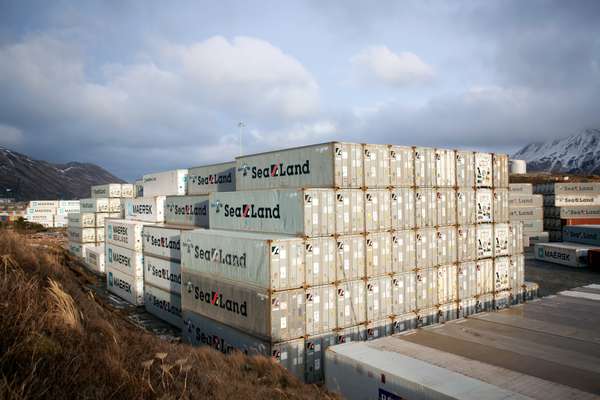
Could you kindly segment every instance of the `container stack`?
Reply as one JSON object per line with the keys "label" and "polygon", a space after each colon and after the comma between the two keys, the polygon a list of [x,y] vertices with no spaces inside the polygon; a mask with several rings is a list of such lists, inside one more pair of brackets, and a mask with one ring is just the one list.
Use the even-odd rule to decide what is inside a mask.
{"label": "container stack", "polygon": [[47,228],[62,228],[67,227],[68,213],[79,212],[79,200],[33,200],[35,201],[30,201],[24,216],[26,220],[40,224]]}
{"label": "container stack", "polygon": [[510,221],[521,221],[523,225],[523,235],[524,247],[529,247],[537,243],[549,242],[549,233],[544,230],[544,199],[542,195],[538,194],[533,195],[533,185],[530,183],[509,183],[509,199]]}
{"label": "container stack", "polygon": [[322,357],[328,345],[355,340],[368,340],[404,330],[504,306],[523,298],[522,223],[509,221],[508,156],[418,147],[328,143],[237,158],[235,192],[214,192],[210,194],[210,230],[183,231],[181,235],[182,304],[185,324],[184,337],[192,343],[212,345],[225,353],[235,349],[272,356],[297,375],[311,382],[322,380]]}

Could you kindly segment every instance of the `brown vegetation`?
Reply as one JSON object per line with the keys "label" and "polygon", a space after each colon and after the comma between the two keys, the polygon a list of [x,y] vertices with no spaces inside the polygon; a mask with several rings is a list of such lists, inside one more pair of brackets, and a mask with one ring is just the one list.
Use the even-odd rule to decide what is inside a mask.
{"label": "brown vegetation", "polygon": [[238,398],[293,399],[330,398],[330,395],[317,386],[303,384],[267,357],[248,357],[241,354],[226,356],[208,348],[194,348],[184,344],[167,342],[134,326],[96,297],[83,283],[98,279],[87,272],[61,248],[31,246],[24,236],[0,230],[0,399],[49,398],[53,399],[86,398],[90,399],[201,398],[229,399]]}

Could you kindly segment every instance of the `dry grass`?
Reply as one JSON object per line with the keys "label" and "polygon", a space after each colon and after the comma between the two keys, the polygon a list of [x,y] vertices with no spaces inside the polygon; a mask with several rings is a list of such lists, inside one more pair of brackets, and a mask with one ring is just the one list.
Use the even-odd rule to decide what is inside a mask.
{"label": "dry grass", "polygon": [[61,249],[34,247],[23,236],[0,230],[0,399],[50,398],[55,399],[83,398],[88,399],[144,399],[149,398],[172,399],[210,398],[219,399],[246,398],[301,399],[326,398],[333,397],[317,386],[303,384],[268,358],[246,356],[239,354],[225,356],[209,348],[194,348],[187,345],[167,342],[130,324],[120,314],[101,302],[83,285],[96,279]]}

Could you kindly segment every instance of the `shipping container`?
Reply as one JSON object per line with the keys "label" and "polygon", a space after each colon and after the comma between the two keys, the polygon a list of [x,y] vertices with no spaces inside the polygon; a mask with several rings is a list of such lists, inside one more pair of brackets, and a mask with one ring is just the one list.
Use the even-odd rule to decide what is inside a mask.
{"label": "shipping container", "polygon": [[105,240],[104,234],[105,232],[104,226],[99,228],[95,228],[96,234],[96,242],[104,242]]}
{"label": "shipping container", "polygon": [[391,235],[391,241],[392,245],[391,252],[392,271],[395,273],[407,272],[416,269],[416,232],[411,229],[404,230],[393,231]]}
{"label": "shipping container", "polygon": [[507,256],[511,254],[510,226],[508,223],[495,223],[494,226],[494,249],[493,256],[496,257]]}
{"label": "shipping container", "polygon": [[[337,242],[333,237],[319,237],[317,238],[308,238],[303,241],[303,250],[305,269],[305,278],[303,284],[311,286],[323,285],[336,282],[336,264]],[[297,270],[301,275],[302,265],[298,266],[292,265],[287,268]],[[283,262],[286,261],[284,256]]]}
{"label": "shipping container", "polygon": [[294,148],[238,157],[236,161],[236,190],[274,189],[279,188],[361,188],[363,184],[363,146],[359,144],[332,142],[327,143]]}
{"label": "shipping container", "polygon": [[409,272],[401,273],[392,276],[392,313],[397,316],[405,315],[416,310],[416,288],[417,290],[416,281],[417,273],[413,271]]}
{"label": "shipping container", "polygon": [[364,333],[364,327],[363,323],[358,325],[352,326],[336,330],[336,344],[340,344],[361,341],[365,341]]}
{"label": "shipping container", "polygon": [[110,198],[109,201],[109,212],[112,213],[121,213],[122,211],[122,201],[124,201],[120,198]]}
{"label": "shipping container", "polygon": [[105,273],[105,254],[104,245],[98,246],[91,246],[86,249],[86,258],[85,256],[87,266],[93,271],[97,273],[101,273],[101,274]]}
{"label": "shipping container", "polygon": [[96,243],[96,228],[86,228],[68,227],[67,232],[68,237],[69,241],[83,243]]}
{"label": "shipping container", "polygon": [[109,212],[109,202],[108,198],[91,198],[87,199],[80,199],[80,212],[83,213]]}
{"label": "shipping container", "polygon": [[456,225],[457,221],[457,196],[454,188],[438,188],[436,191],[436,207],[437,213],[436,222],[436,226]]}
{"label": "shipping container", "polygon": [[554,205],[557,207],[584,206],[600,206],[600,195],[596,194],[591,194],[587,195],[581,194],[573,194],[571,195],[555,195],[554,200]]}
{"label": "shipping container", "polygon": [[415,183],[414,160],[414,151],[412,147],[397,146],[393,145],[389,148],[390,154],[390,164],[391,186],[396,187],[402,187],[409,188],[414,187]]}
{"label": "shipping container", "polygon": [[176,260],[181,260],[181,232],[189,229],[178,227],[174,227],[155,225],[144,225],[142,234],[143,240],[143,250],[144,254],[151,255]]}
{"label": "shipping container", "polygon": [[139,179],[141,180],[136,180],[134,186],[135,196],[132,196],[135,198],[144,197],[143,190],[143,179]]}
{"label": "shipping container", "polygon": [[391,201],[391,193],[389,189],[368,189],[364,192],[365,232],[372,232],[387,231],[392,228],[390,203]]}
{"label": "shipping container", "polygon": [[457,228],[454,226],[439,227],[436,232],[437,242],[436,246],[437,248],[437,259],[436,264],[439,265],[451,264],[457,262]]}
{"label": "shipping container", "polygon": [[510,288],[514,289],[518,289],[523,287],[524,283],[524,277],[525,259],[523,254],[511,256],[509,260],[510,264],[509,271],[509,284]]}
{"label": "shipping container", "polygon": [[438,306],[438,311],[439,319],[438,321],[440,324],[454,320],[458,318],[458,311],[459,305],[458,300],[454,302],[442,304]]}
{"label": "shipping container", "polygon": [[366,320],[366,306],[365,302],[366,298],[365,291],[365,282],[361,280],[357,281],[353,281],[338,283],[336,287],[337,291],[336,310],[337,308],[337,325],[338,329],[352,327],[364,323]]}
{"label": "shipping container", "polygon": [[184,266],[182,273],[183,288],[182,293],[182,307],[186,309],[266,340],[281,341],[299,338],[305,335],[305,289],[297,289],[273,292],[266,289],[214,278],[188,272]]}
{"label": "shipping container", "polygon": [[459,300],[469,299],[475,297],[477,294],[477,263],[474,261],[460,262],[457,267],[457,295]]}
{"label": "shipping container", "polygon": [[521,207],[517,208],[510,208],[510,221],[539,220],[543,219],[543,208],[539,207]]}
{"label": "shipping container", "polygon": [[139,252],[141,252],[143,248],[143,227],[145,223],[137,221],[118,219],[107,219],[104,224],[106,232],[105,237],[106,243],[122,247]]}
{"label": "shipping container", "polygon": [[68,213],[68,226],[83,228],[94,227],[96,226],[95,221],[95,213]]}
{"label": "shipping container", "polygon": [[436,190],[431,188],[417,188],[415,191],[415,227],[417,228],[432,227],[436,225],[437,211],[437,201]]}
{"label": "shipping container", "polygon": [[196,346],[207,345],[225,354],[230,354],[237,351],[250,355],[261,355],[269,357],[300,379],[304,379],[304,339],[298,339],[275,343],[252,336],[247,333],[194,313],[184,308],[183,314],[184,324],[182,332],[184,341]]}
{"label": "shipping container", "polygon": [[587,266],[587,253],[590,246],[584,244],[566,243],[541,243],[535,244],[534,250],[534,254],[537,259],[573,267],[583,267]]}
{"label": "shipping container", "polygon": [[119,183],[111,183],[113,184],[108,184],[91,186],[91,198],[118,198],[122,197],[121,192],[122,194],[122,185]]}
{"label": "shipping container", "polygon": [[456,183],[457,187],[462,189],[473,188],[475,187],[475,170],[474,153],[470,151],[456,151]]}
{"label": "shipping container", "polygon": [[437,236],[437,232],[435,228],[427,228],[423,229],[417,229],[415,238],[416,246],[416,267],[420,269],[423,268],[431,268],[437,265],[437,246],[436,242]]}
{"label": "shipping container", "polygon": [[391,227],[395,230],[400,230],[411,229],[415,227],[415,192],[413,188],[405,187],[400,188],[393,188],[391,191],[391,200],[390,204],[391,210]]}
{"label": "shipping container", "polygon": [[164,291],[175,293],[181,295],[182,288],[181,284],[182,280],[181,269],[181,265],[178,261],[172,260],[167,260],[160,258],[147,255],[143,255],[144,281],[145,285],[150,285]]}
{"label": "shipping container", "polygon": [[542,200],[542,204],[544,207],[549,206],[555,207],[555,196],[553,195],[544,195]]}
{"label": "shipping container", "polygon": [[187,195],[200,195],[207,194],[211,192],[236,191],[236,186],[235,182],[236,174],[236,161],[223,163],[189,168],[187,184]]}
{"label": "shipping container", "polygon": [[417,329],[422,327],[431,325],[439,323],[439,312],[437,306],[432,308],[422,309],[418,310],[417,315]]}
{"label": "shipping container", "polygon": [[483,260],[478,260],[476,263],[476,292],[477,296],[481,296],[490,293],[494,292],[494,264],[493,259],[487,259]]}
{"label": "shipping container", "polygon": [[536,207],[541,208],[544,204],[544,196],[540,195],[527,195],[515,194],[509,193],[509,207],[513,208],[520,207]]}
{"label": "shipping container", "polygon": [[393,319],[393,333],[395,334],[405,332],[411,330],[416,329],[417,320],[417,315],[414,311],[409,313],[395,316]]}
{"label": "shipping container", "polygon": [[544,220],[525,220],[527,221],[522,221],[523,229],[523,234],[539,233],[543,231],[544,230],[543,221]]}
{"label": "shipping container", "polygon": [[510,183],[509,186],[509,190],[510,194],[527,195],[532,195],[533,193],[533,188],[531,183]]}
{"label": "shipping container", "polygon": [[29,207],[35,208],[40,207],[50,207],[55,208],[59,207],[59,201],[57,200],[33,200],[29,202]]}
{"label": "shipping container", "polygon": [[140,306],[144,304],[144,293],[143,276],[135,277],[135,278],[120,271],[113,269],[107,264],[107,287],[108,291],[118,296],[124,300],[134,305]]}
{"label": "shipping container", "polygon": [[337,250],[336,257],[336,281],[343,282],[354,280],[362,279],[366,277],[365,237],[362,235],[336,236],[336,246]]}
{"label": "shipping container", "polygon": [[84,260],[86,259],[87,255],[87,251],[88,249],[96,246],[95,243],[83,244],[79,242],[68,241],[68,251],[72,254]]}
{"label": "shipping container", "polygon": [[105,225],[105,220],[108,218],[112,218],[121,219],[123,214],[119,213],[95,213],[95,217],[94,218],[96,227],[104,227]]}
{"label": "shipping container", "polygon": [[600,218],[570,218],[572,219],[567,219],[563,220],[564,224],[569,226],[574,225],[600,225]]}
{"label": "shipping container", "polygon": [[547,232],[541,232],[539,233],[538,233],[526,235],[529,245],[535,244],[538,243],[548,243],[550,238],[549,237],[549,233]]}
{"label": "shipping container", "polygon": [[488,258],[493,256],[494,244],[493,224],[478,224],[476,227],[476,240],[477,258],[479,259]]}
{"label": "shipping container", "polygon": [[[392,277],[388,276],[382,276],[369,278],[366,283],[366,299],[367,321],[371,322],[385,319],[389,317],[393,314],[393,309],[392,304],[393,300],[392,295]],[[391,331],[391,318],[389,321]]]}
{"label": "shipping container", "polygon": [[181,298],[180,294],[166,291],[162,289],[150,285],[146,282],[144,286],[144,306],[147,311],[161,320],[166,322],[180,329],[183,329],[183,322],[181,304]]}
{"label": "shipping container", "polygon": [[80,208],[79,204],[75,205],[67,206],[62,206],[56,209],[56,214],[59,215],[65,215],[65,216],[70,213],[76,213],[80,212]]}
{"label": "shipping container", "polygon": [[164,222],[165,212],[165,204],[166,196],[158,196],[156,197],[144,197],[132,199],[125,199],[123,207],[124,209],[124,215],[125,219],[149,222]]}
{"label": "shipping container", "polygon": [[494,202],[493,193],[491,189],[477,189],[476,194],[476,223],[489,223],[493,221],[493,206]]}
{"label": "shipping container", "polygon": [[458,188],[456,192],[456,202],[457,224],[462,225],[466,225],[475,224],[477,221],[476,198],[475,194],[475,190],[471,188]]}
{"label": "shipping container", "polygon": [[336,329],[337,325],[337,311],[336,307],[337,299],[337,289],[335,285],[310,286],[306,290],[306,335],[316,335],[330,332]]}
{"label": "shipping container", "polygon": [[456,187],[456,167],[455,150],[437,149],[435,151],[435,159],[436,165],[435,169],[436,173],[436,181],[435,186],[439,188],[452,188]]}
{"label": "shipping container", "polygon": [[437,269],[437,288],[438,292],[437,296],[438,300],[438,304],[452,303],[458,300],[458,279],[457,264],[441,265]]}
{"label": "shipping container", "polygon": [[457,228],[457,261],[461,262],[465,261],[469,261],[477,259],[477,225],[459,225]]}
{"label": "shipping container", "polygon": [[493,184],[494,188],[509,188],[509,176],[508,155],[504,154],[493,154]]}
{"label": "shipping container", "polygon": [[492,154],[486,153],[476,152],[474,156],[475,170],[475,186],[478,188],[486,187],[490,189],[493,185],[492,168],[493,170],[492,161]]}
{"label": "shipping container", "polygon": [[511,291],[509,290],[503,290],[505,291],[495,292],[494,295],[494,306],[493,306],[495,310],[499,310],[510,307],[512,301],[511,296]]}
{"label": "shipping container", "polygon": [[386,318],[381,320],[369,322],[362,327],[363,331],[360,335],[364,341],[372,341],[393,334],[393,320],[390,318]]}
{"label": "shipping container", "polygon": [[365,219],[366,215],[364,206],[365,196],[364,192],[359,189],[340,189],[335,191],[335,207],[334,211],[335,217],[335,229],[338,234],[358,234],[365,232]]}
{"label": "shipping container", "polygon": [[364,180],[362,186],[366,188],[387,188],[391,185],[389,145],[365,144],[363,147],[363,172]]}
{"label": "shipping container", "polygon": [[563,229],[563,240],[570,242],[586,244],[600,247],[600,225],[573,225],[569,226],[565,226]]}
{"label": "shipping container", "polygon": [[464,318],[474,314],[477,312],[477,299],[475,298],[467,298],[465,299],[459,300],[458,305],[458,318]]}
{"label": "shipping container", "polygon": [[138,278],[143,278],[144,274],[144,270],[143,253],[135,251],[111,244],[105,243],[105,250],[106,253],[105,260],[106,269],[116,271]]}
{"label": "shipping container", "polygon": [[600,195],[600,182],[581,182],[577,183],[554,183],[554,193],[557,195],[576,195],[574,196],[583,195]]}
{"label": "shipping container", "polygon": [[522,222],[514,221],[509,224],[509,227],[510,253],[514,255],[517,254],[522,254],[524,245],[523,240],[523,229]]}
{"label": "shipping container", "polygon": [[416,274],[416,310],[422,310],[434,307],[438,304],[438,285],[437,268],[419,269]]}
{"label": "shipping container", "polygon": [[[216,192],[210,194],[210,223],[212,228],[298,235],[310,237],[352,233],[352,229],[361,222],[351,221],[348,214],[348,225],[340,228],[336,231],[336,216],[341,217],[334,209],[334,197],[341,195],[330,189],[278,189],[276,190],[266,190],[239,192]],[[358,211],[363,212],[359,207]]]}
{"label": "shipping container", "polygon": [[575,218],[580,219],[595,219],[600,218],[600,206],[578,206],[573,207],[562,207],[558,208],[559,212],[558,216],[562,219],[571,219]]}
{"label": "shipping container", "polygon": [[186,169],[178,169],[169,171],[147,174],[143,176],[144,197],[150,197],[176,195],[185,195],[187,190],[188,170]]}
{"label": "shipping container", "polygon": [[510,257],[496,257],[494,260],[494,292],[498,292],[508,290],[511,288],[510,283]]}
{"label": "shipping container", "polygon": [[436,167],[435,148],[419,147],[414,148],[415,170],[415,186],[421,188],[433,188],[436,184]]}
{"label": "shipping container", "polygon": [[166,224],[192,226],[207,228],[209,227],[209,195],[199,195],[195,196],[166,196],[164,210]]}
{"label": "shipping container", "polygon": [[133,184],[125,183],[121,185],[121,197],[124,198],[133,198],[135,193],[135,189]]}
{"label": "shipping container", "polygon": [[493,192],[493,200],[494,198],[493,207],[493,216],[494,222],[509,222],[510,218],[510,210],[508,204],[509,193],[508,189],[504,188],[495,188]]}
{"label": "shipping container", "polygon": [[322,382],[324,379],[324,362],[325,352],[329,346],[336,344],[336,335],[332,332],[322,334],[308,336],[305,340],[305,382],[310,384]]}
{"label": "shipping container", "polygon": [[389,232],[379,232],[375,233],[370,233],[366,234],[365,241],[366,267],[366,276],[371,277],[394,273],[393,272],[392,255],[392,234]]}
{"label": "shipping container", "polygon": [[44,214],[51,215],[55,214],[57,212],[57,208],[53,207],[39,207],[31,208],[31,207],[26,209],[26,213],[29,215],[40,215]]}

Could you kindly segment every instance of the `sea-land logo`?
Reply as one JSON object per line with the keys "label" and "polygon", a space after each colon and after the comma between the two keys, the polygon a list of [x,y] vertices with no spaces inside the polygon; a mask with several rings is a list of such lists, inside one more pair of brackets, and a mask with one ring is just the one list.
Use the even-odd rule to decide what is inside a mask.
{"label": "sea-land logo", "polygon": [[304,175],[308,175],[311,173],[310,160],[306,159],[304,162],[289,164],[280,161],[265,167],[251,166],[245,163],[241,165],[238,169],[243,177],[248,177],[252,179],[266,179],[280,177]]}
{"label": "sea-land logo", "polygon": [[219,289],[213,290],[207,290],[195,285],[191,282],[187,282],[187,292],[193,296],[195,300],[198,300],[234,314],[237,314],[244,317],[248,317],[248,310],[247,301],[237,301],[223,296]]}
{"label": "sea-land logo", "polygon": [[188,177],[190,182],[199,186],[206,185],[212,185],[216,184],[216,185],[228,183],[229,184],[233,182],[232,171],[225,173],[219,173],[204,175],[193,175]]}
{"label": "sea-land logo", "polygon": [[258,206],[255,204],[249,203],[238,206],[225,203],[223,204],[218,201],[210,206],[216,208],[216,212],[220,213],[222,208],[224,217],[229,217],[249,219],[281,219],[280,205],[278,204],[272,207],[266,206]]}

